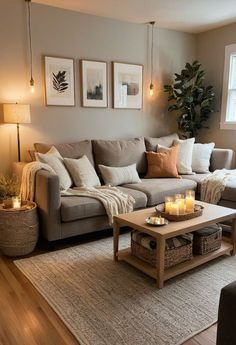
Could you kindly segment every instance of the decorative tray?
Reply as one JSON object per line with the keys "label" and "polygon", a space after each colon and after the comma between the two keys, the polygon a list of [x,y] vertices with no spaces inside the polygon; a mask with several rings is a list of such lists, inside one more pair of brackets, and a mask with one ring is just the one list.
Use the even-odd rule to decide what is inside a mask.
{"label": "decorative tray", "polygon": [[163,222],[161,222],[160,217],[148,217],[147,219],[146,217],[146,222],[148,225],[157,226],[163,226],[168,224],[169,223],[167,219],[162,218],[163,220]]}
{"label": "decorative tray", "polygon": [[171,215],[167,213],[165,213],[165,205],[164,203],[156,206],[155,208],[157,215],[165,218],[169,220],[170,221],[181,221],[188,220],[201,216],[203,212],[204,207],[200,205],[196,204],[194,208],[194,212],[193,213],[189,213],[177,215]]}

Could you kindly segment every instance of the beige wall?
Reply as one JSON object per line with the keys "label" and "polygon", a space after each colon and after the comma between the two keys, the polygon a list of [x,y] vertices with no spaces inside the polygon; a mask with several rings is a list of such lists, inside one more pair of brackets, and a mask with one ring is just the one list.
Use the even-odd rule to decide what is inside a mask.
{"label": "beige wall", "polygon": [[214,86],[216,93],[216,103],[215,108],[217,111],[212,117],[210,123],[209,121],[210,130],[203,130],[199,139],[201,141],[206,141],[204,142],[214,141],[218,147],[227,148],[233,148],[236,152],[236,131],[232,130],[220,130],[221,103],[221,99],[223,80],[224,62],[225,46],[231,44],[236,43],[236,23],[234,24],[228,25],[221,28],[208,31],[197,36],[197,56],[206,72],[206,83],[212,84]]}
{"label": "beige wall", "polygon": [[[172,115],[167,115],[166,96],[162,93],[163,82],[169,82],[174,72],[182,69],[186,61],[192,61],[196,55],[196,35],[161,29],[155,30],[155,86],[158,85],[158,94],[151,100],[148,95],[149,76],[148,33],[147,26],[127,23],[99,17],[87,15],[32,3],[32,27],[34,58],[34,75],[36,87],[36,92],[32,97],[28,90],[29,71],[27,47],[26,14],[24,0],[1,0],[0,5],[1,22],[0,39],[1,48],[0,69],[0,103],[17,101],[31,104],[32,124],[21,126],[22,153],[23,159],[27,148],[31,148],[34,142],[68,142],[88,138],[125,138],[144,135],[155,136],[164,134],[175,130],[176,122]],[[142,110],[115,110],[111,108],[111,70],[109,64],[109,107],[105,109],[81,108],[80,103],[80,95],[78,61],[81,58],[103,60],[110,62],[114,60],[144,64],[144,105]],[[76,107],[46,107],[44,101],[43,69],[42,57],[44,55],[71,57],[76,59],[75,77],[76,87]],[[0,124],[0,170],[4,171],[10,167],[12,161],[16,160],[16,131],[14,125]]]}

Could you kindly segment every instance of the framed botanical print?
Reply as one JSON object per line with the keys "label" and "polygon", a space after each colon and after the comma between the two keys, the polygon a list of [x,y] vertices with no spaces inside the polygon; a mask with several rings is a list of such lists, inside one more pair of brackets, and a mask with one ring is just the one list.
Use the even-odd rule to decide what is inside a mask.
{"label": "framed botanical print", "polygon": [[107,63],[102,61],[80,60],[81,88],[81,101],[83,107],[108,107],[107,74]]}
{"label": "framed botanical print", "polygon": [[131,64],[127,63],[113,62],[113,107],[120,109],[142,109],[143,87],[143,66],[138,64]]}
{"label": "framed botanical print", "polygon": [[75,96],[74,73],[74,60],[70,58],[62,58],[47,56],[45,56],[45,87],[46,101],[46,105],[69,106],[75,106]]}

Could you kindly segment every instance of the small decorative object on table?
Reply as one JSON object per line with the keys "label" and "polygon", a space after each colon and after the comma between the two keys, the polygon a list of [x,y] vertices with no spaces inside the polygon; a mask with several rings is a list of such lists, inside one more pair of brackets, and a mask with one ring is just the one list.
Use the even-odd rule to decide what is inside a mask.
{"label": "small decorative object on table", "polygon": [[0,205],[0,249],[3,254],[10,256],[19,256],[26,255],[32,252],[36,245],[38,238],[38,222],[37,207],[34,202],[23,202],[18,198],[13,200],[12,201],[13,205],[8,202]]}
{"label": "small decorative object on table", "polygon": [[[21,207],[21,197],[19,196],[16,196],[12,197],[12,208],[15,209],[20,209]],[[3,207],[5,208],[4,205]]]}
{"label": "small decorative object on table", "polygon": [[222,229],[220,225],[218,224],[214,224],[212,225],[204,228],[200,230],[194,232],[193,246],[193,250],[194,254],[199,255],[201,255],[209,253],[218,249],[221,247]]}
{"label": "small decorative object on table", "polygon": [[153,216],[151,217],[146,218],[146,223],[150,225],[157,226],[163,226],[168,224],[168,220],[167,220],[164,218],[160,216],[156,217]]}

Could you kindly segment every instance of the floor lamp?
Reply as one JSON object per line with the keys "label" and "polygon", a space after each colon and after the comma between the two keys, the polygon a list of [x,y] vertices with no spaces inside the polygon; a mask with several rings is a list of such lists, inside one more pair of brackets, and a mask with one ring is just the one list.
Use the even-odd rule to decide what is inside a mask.
{"label": "floor lamp", "polygon": [[20,104],[16,103],[14,104],[3,104],[3,109],[4,121],[5,123],[16,124],[17,126],[17,138],[18,158],[18,162],[22,161],[21,160],[20,140],[19,125],[20,124],[22,124],[31,123],[30,112],[30,106],[26,104]]}

